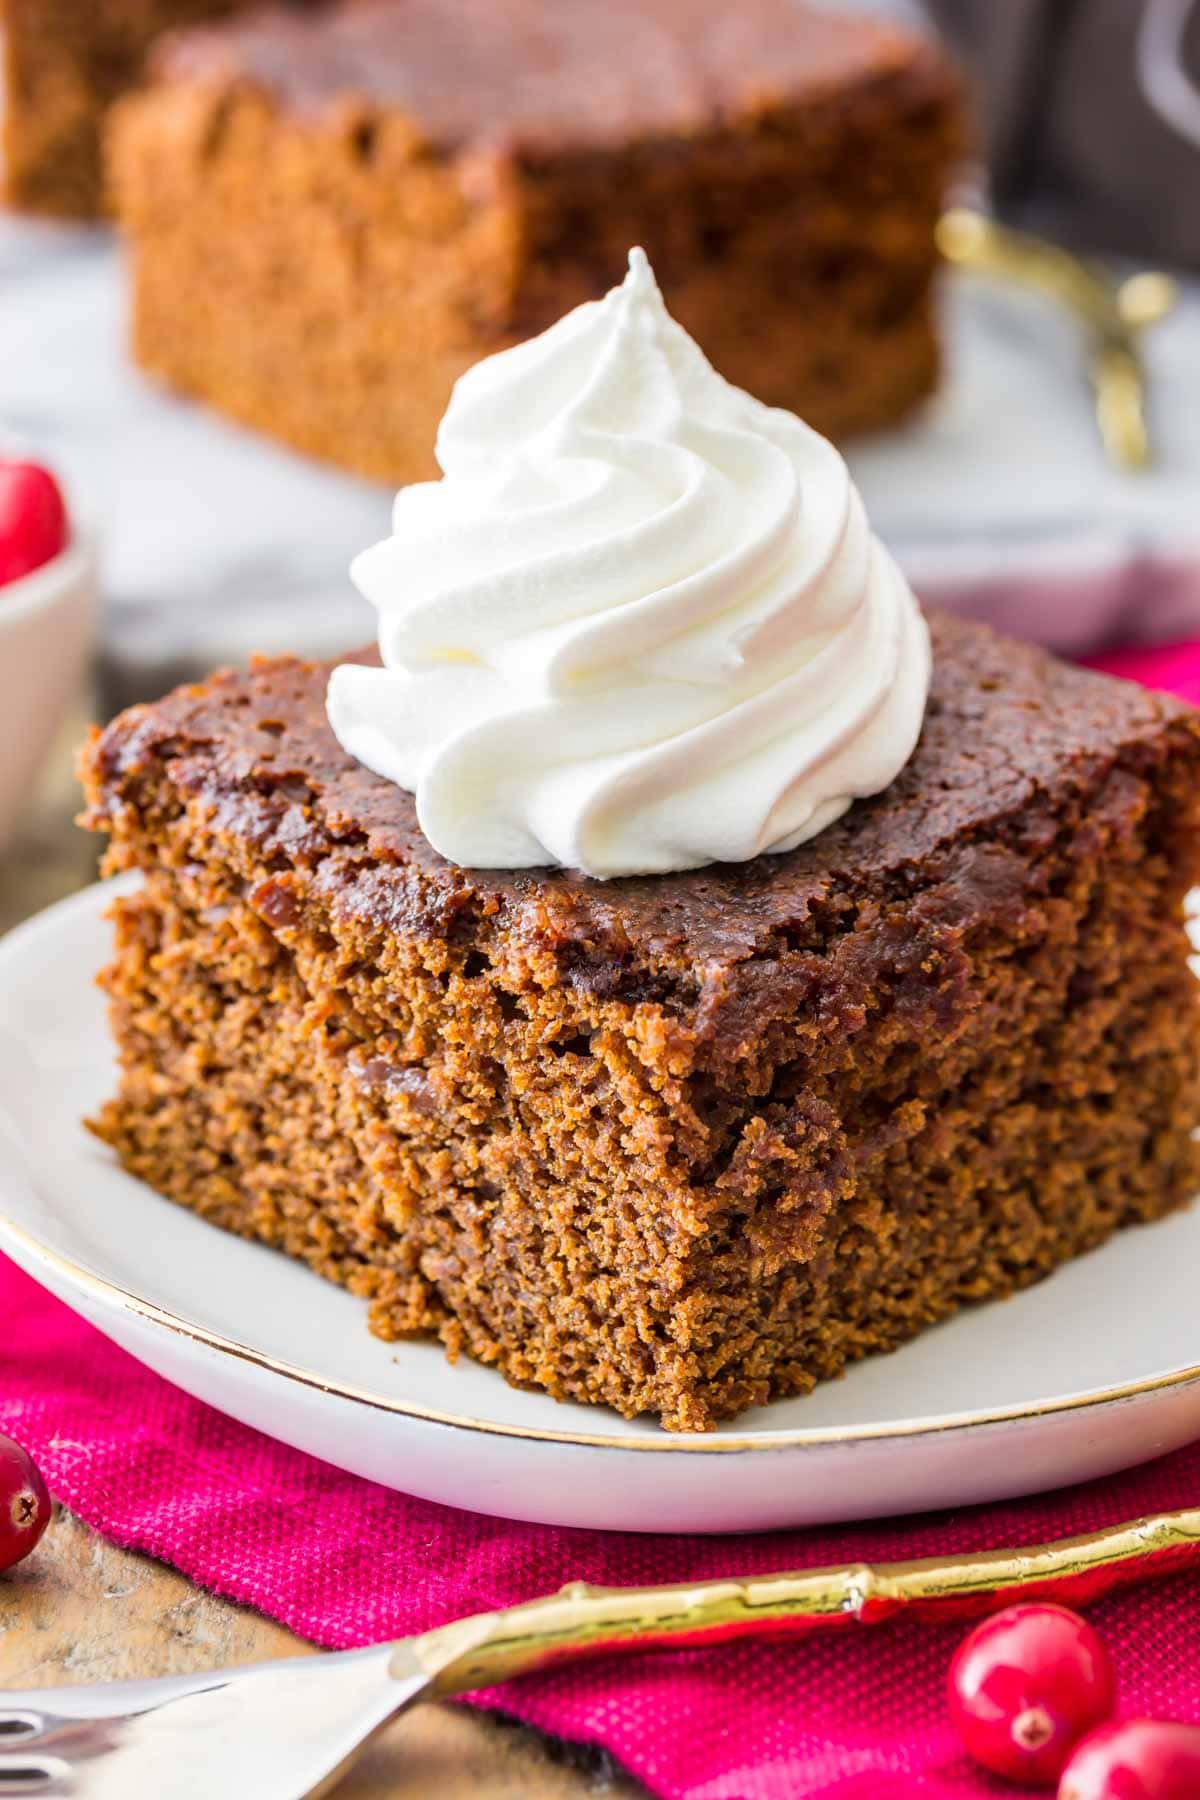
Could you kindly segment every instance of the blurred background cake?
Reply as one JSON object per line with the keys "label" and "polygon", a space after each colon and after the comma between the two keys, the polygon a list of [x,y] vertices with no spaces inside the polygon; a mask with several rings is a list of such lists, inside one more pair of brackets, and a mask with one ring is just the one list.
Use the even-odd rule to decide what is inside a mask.
{"label": "blurred background cake", "polygon": [[934,390],[939,362],[933,307],[936,221],[965,142],[957,79],[929,41],[869,19],[778,0],[745,0],[734,9],[694,0],[532,8],[499,0],[343,0],[333,5],[271,7],[224,25],[169,38],[153,56],[150,89],[118,110],[112,141],[114,209],[130,243],[134,354],[148,371],[297,447],[371,477],[402,482],[435,473],[431,446],[454,379],[484,354],[534,334],[619,279],[631,243],[646,247],[674,312],[728,378],[836,436],[893,423]]}
{"label": "blurred background cake", "polygon": [[102,137],[108,111],[114,101],[141,79],[148,51],[165,30],[234,12],[245,0],[2,0],[0,7],[5,92],[3,194],[9,204],[35,212],[71,218],[96,217],[103,209]]}

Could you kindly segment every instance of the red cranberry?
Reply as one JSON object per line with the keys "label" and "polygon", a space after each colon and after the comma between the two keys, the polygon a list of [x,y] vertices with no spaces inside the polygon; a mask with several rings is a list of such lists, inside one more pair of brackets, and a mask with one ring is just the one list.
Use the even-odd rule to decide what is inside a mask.
{"label": "red cranberry", "polygon": [[0,584],[14,581],[47,563],[65,548],[70,538],[65,502],[56,480],[46,469],[31,463],[0,459]]}
{"label": "red cranberry", "polygon": [[1077,1742],[1111,1715],[1115,1699],[1115,1681],[1109,1653],[1093,1628],[1076,1613],[1056,1605],[1039,1603],[1014,1606],[987,1619],[972,1631],[957,1652],[949,1673],[949,1701],[952,1720],[968,1754],[987,1770],[1031,1786],[1054,1786]]}
{"label": "red cranberry", "polygon": [[1132,1720],[1106,1726],[1090,1734],[1077,1748],[1064,1769],[1057,1800],[1200,1800],[1200,1727],[1179,1723]]}
{"label": "red cranberry", "polygon": [[36,1546],[51,1518],[51,1500],[41,1473],[25,1450],[11,1439],[0,1433],[0,1572],[20,1562]]}

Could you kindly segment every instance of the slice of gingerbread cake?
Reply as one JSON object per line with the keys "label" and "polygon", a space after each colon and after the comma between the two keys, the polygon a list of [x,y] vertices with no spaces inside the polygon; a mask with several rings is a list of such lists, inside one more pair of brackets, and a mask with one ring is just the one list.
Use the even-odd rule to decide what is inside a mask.
{"label": "slice of gingerbread cake", "polygon": [[112,834],[108,867],[145,869],[142,892],[116,902],[118,953],[107,977],[123,1074],[98,1127],[132,1172],[219,1225],[280,1247],[370,1299],[372,1328],[388,1337],[431,1332],[521,1382],[691,1431],[839,1372],[851,1359],[896,1345],[965,1302],[1011,1292],[1130,1223],[1180,1206],[1197,1187],[1197,1016],[1182,919],[1183,891],[1200,877],[1200,729],[1183,705],[1060,664],[967,624],[935,620],[932,700],[918,752],[892,786],[796,851],[739,866],[600,883],[562,872],[471,872],[442,861],[421,835],[411,797],[341,751],[325,719],[325,667],[270,661],[128,712],[94,740],[84,763],[93,825]]}
{"label": "slice of gingerbread cake", "polygon": [[93,740],[82,761],[92,827],[110,833],[107,867],[144,871],[141,892],[116,902],[117,954],[107,976],[122,1077],[96,1127],[133,1173],[216,1224],[277,1246],[368,1298],[380,1334],[433,1333],[520,1383],[697,1431],[772,1397],[797,1393],[973,1302],[1012,1292],[1130,1224],[1182,1206],[1198,1184],[1200,1018],[1182,904],[1200,875],[1200,715],[1181,703],[1074,667],[948,616],[925,621],[899,569],[874,536],[839,453],[795,418],[730,387],[668,315],[643,255],[620,288],[462,378],[437,438],[444,479],[401,491],[391,537],[356,560],[354,577],[379,610],[379,649],[338,666],[267,660],[126,712]]}

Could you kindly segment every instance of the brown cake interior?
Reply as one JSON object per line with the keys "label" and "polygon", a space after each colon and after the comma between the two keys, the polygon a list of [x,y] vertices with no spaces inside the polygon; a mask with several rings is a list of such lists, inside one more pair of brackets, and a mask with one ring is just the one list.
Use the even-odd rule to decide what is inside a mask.
{"label": "brown cake interior", "polygon": [[111,866],[147,869],[143,893],[117,902],[118,954],[108,976],[122,1085],[96,1127],[136,1175],[220,1225],[275,1244],[371,1299],[371,1325],[385,1337],[432,1332],[519,1382],[697,1430],[773,1396],[801,1392],[866,1353],[891,1348],[966,1302],[1011,1292],[1132,1221],[1154,1218],[1190,1198],[1197,1176],[1198,1016],[1180,914],[1184,890],[1200,876],[1200,731],[1188,709],[941,621],[934,695],[918,755],[892,787],[791,856],[682,876],[597,884],[569,874],[474,874],[442,863],[416,832],[410,799],[343,757],[322,722],[320,668],[275,662],[129,713],[93,744],[85,769],[95,824],[112,832]]}

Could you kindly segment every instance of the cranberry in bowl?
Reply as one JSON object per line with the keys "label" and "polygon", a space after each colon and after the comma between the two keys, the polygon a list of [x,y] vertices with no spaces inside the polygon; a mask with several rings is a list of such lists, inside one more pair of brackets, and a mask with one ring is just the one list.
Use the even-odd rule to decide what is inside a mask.
{"label": "cranberry in bowl", "polygon": [[0,452],[0,855],[29,800],[36,778],[81,682],[92,644],[95,606],[95,559],[88,537],[74,524],[55,476],[40,464]]}

